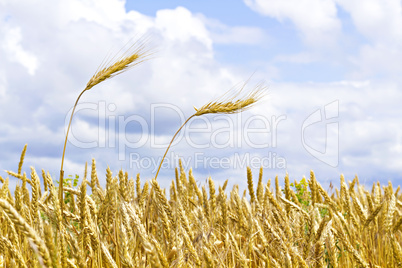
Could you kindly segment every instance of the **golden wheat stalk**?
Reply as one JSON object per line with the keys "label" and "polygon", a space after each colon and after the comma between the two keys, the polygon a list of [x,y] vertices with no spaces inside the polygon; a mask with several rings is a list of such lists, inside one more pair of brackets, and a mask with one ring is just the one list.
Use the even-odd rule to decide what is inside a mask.
{"label": "golden wheat stalk", "polygon": [[43,240],[27,221],[22,218],[20,214],[16,211],[14,207],[5,200],[0,198],[0,207],[4,212],[11,220],[21,233],[22,232],[25,236],[33,241],[33,245],[37,247],[39,254],[43,259],[46,266],[44,267],[52,267],[52,261],[51,261],[48,249]]}
{"label": "golden wheat stalk", "polygon": [[60,173],[59,192],[59,197],[61,209],[63,209],[63,186],[64,172],[63,168],[65,152],[69,131],[74,113],[79,100],[85,91],[88,91],[96,85],[104,81],[124,72],[137,65],[147,60],[152,53],[150,49],[148,49],[148,42],[147,38],[143,38],[136,42],[131,46],[118,58],[112,58],[112,60],[101,65],[96,72],[91,78],[84,89],[79,95],[74,105],[70,118],[66,133],[62,157]]}
{"label": "golden wheat stalk", "polygon": [[229,91],[219,98],[206,104],[198,109],[195,106],[194,108],[196,112],[187,119],[180,127],[176,132],[170,142],[163,156],[159,165],[156,173],[155,178],[156,179],[158,175],[163,162],[173,142],[177,135],[186,124],[194,117],[195,117],[207,114],[230,114],[239,113],[249,109],[265,95],[265,91],[266,87],[261,83],[256,86],[253,90],[246,94],[242,94],[246,83],[244,83],[240,89],[236,91]]}
{"label": "golden wheat stalk", "polygon": [[[215,182],[209,177],[203,185],[198,185],[190,171],[187,181],[181,164],[180,171],[172,182],[170,198],[155,179],[146,182],[142,188],[139,181],[138,199],[131,195],[125,200],[128,174],[121,172],[113,178],[111,171],[107,169],[105,190],[102,185],[94,187],[95,193],[91,198],[86,188],[91,185],[86,178],[78,188],[70,186],[64,189],[69,195],[64,212],[60,213],[58,193],[49,174],[41,173],[48,186],[46,193],[40,194],[37,174],[33,168],[31,174],[31,186],[37,188],[29,191],[27,186],[16,186],[13,196],[10,191],[7,177],[0,188],[0,268],[5,267],[139,267],[241,267],[353,267],[402,267],[401,231],[402,217],[400,195],[396,195],[391,186],[374,185],[372,193],[368,192],[355,179],[354,190],[349,190],[342,175],[341,191],[326,198],[320,185],[313,175],[309,183],[315,190],[315,204],[311,203],[312,191],[307,191],[302,203],[296,202],[298,192],[285,185],[282,191],[290,190],[290,194],[281,194],[278,180],[278,196],[274,196],[269,182],[264,186],[266,190],[259,209],[258,187],[254,203],[245,198],[247,189],[239,196],[239,187],[235,185],[228,195],[224,192],[228,181],[215,193]],[[130,192],[136,187],[131,178],[129,184]],[[359,218],[360,208],[364,213],[364,219]],[[348,208],[345,204],[347,199],[352,205]],[[380,197],[378,205],[374,200],[376,196]],[[24,185],[26,178],[26,174],[21,176]],[[153,192],[149,193],[149,187],[153,188]],[[290,208],[287,214],[286,207]]]}

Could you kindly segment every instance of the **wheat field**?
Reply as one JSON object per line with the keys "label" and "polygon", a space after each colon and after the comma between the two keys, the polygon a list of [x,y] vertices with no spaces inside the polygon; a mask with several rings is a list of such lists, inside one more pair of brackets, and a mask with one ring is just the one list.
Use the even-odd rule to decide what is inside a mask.
{"label": "wheat field", "polygon": [[[394,191],[392,184],[382,186],[377,182],[370,191],[360,184],[357,177],[348,182],[341,176],[339,190],[332,186],[326,191],[320,184],[311,170],[309,179],[291,180],[287,174],[282,184],[277,177],[271,182],[261,169],[256,180],[249,167],[245,173],[248,189],[240,189],[236,184],[231,190],[227,189],[228,181],[217,186],[212,178],[194,178],[191,168],[187,173],[180,162],[169,189],[162,189],[157,180],[158,171],[153,179],[141,182],[139,174],[134,178],[121,170],[114,175],[108,167],[104,179],[99,180],[96,162],[92,159],[91,170],[87,173],[87,164],[82,178],[64,177],[63,166],[69,132],[75,109],[82,94],[99,84],[147,60],[153,54],[147,47],[147,40],[140,40],[126,50],[121,56],[115,57],[101,65],[78,96],[72,110],[63,148],[59,181],[51,177],[49,173],[42,170],[40,176],[32,166],[28,177],[22,168],[27,146],[22,151],[17,172],[7,171],[8,175],[17,178],[19,182],[13,192],[9,188],[9,178],[3,179],[0,175],[0,267],[162,267],[367,267],[402,267],[401,231],[402,215],[402,199],[398,188]],[[177,134],[191,118],[208,114],[229,114],[241,112],[251,107],[264,96],[265,87],[260,85],[250,92],[242,93],[244,85],[236,92],[231,92],[202,106],[188,118],[174,135],[162,159],[165,157]],[[106,181],[105,187],[101,186],[100,181]]]}
{"label": "wheat field", "polygon": [[332,194],[323,189],[311,170],[310,178],[291,182],[287,175],[282,185],[277,176],[273,182],[265,177],[262,170],[255,179],[248,167],[246,176],[248,189],[240,189],[236,185],[230,190],[226,189],[228,181],[218,187],[210,177],[201,185],[194,177],[190,169],[187,174],[180,163],[169,189],[162,189],[155,179],[141,182],[139,174],[136,178],[129,178],[129,174],[120,170],[118,174],[113,175],[110,169],[106,169],[106,188],[100,185],[95,160],[92,161],[90,175],[85,173],[82,179],[68,179],[64,181],[64,209],[62,215],[58,198],[58,184],[43,169],[40,177],[32,166],[29,178],[22,169],[26,146],[22,154],[17,172],[7,171],[9,175],[20,179],[13,194],[9,188],[9,178],[0,178],[2,184],[0,192],[0,267],[402,267],[401,237],[402,209],[401,195],[398,195],[400,187],[394,190],[392,184],[382,186],[378,183],[368,190],[361,185],[357,177],[347,183],[341,175],[339,189],[332,190]]}

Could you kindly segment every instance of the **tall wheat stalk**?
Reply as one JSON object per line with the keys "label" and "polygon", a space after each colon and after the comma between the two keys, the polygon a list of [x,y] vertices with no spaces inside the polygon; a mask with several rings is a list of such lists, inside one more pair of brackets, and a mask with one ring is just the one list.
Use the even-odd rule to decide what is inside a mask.
{"label": "tall wheat stalk", "polygon": [[143,62],[148,59],[148,58],[152,53],[148,48],[148,40],[146,38],[135,41],[133,45],[132,45],[119,57],[115,57],[101,65],[95,73],[88,82],[85,88],[79,95],[74,105],[70,118],[65,138],[61,163],[60,175],[59,190],[59,194],[60,206],[63,210],[63,192],[64,172],[63,168],[65,153],[68,137],[69,131],[74,113],[77,105],[81,97],[84,93],[92,88],[98,84],[106,80],[118,75]]}
{"label": "tall wheat stalk", "polygon": [[230,114],[239,113],[244,111],[250,108],[258,101],[264,96],[266,87],[262,84],[257,85],[251,92],[242,95],[246,83],[244,83],[240,89],[236,91],[229,91],[219,98],[206,104],[198,109],[195,106],[194,108],[196,112],[187,119],[180,127],[176,132],[170,142],[162,158],[155,176],[155,180],[158,175],[163,162],[173,142],[177,135],[181,130],[192,118],[203,115],[210,114]]}

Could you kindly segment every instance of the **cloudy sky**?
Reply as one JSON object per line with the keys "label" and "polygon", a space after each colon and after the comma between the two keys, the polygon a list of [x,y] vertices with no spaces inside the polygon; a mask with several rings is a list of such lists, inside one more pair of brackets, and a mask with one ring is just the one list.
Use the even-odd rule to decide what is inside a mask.
{"label": "cloudy sky", "polygon": [[95,87],[83,95],[74,120],[66,152],[65,174],[83,174],[85,162],[96,159],[99,174],[103,175],[108,164],[115,174],[121,167],[134,177],[139,172],[143,179],[152,179],[169,140],[187,117],[194,113],[193,106],[199,107],[230,90],[252,90],[261,82],[267,87],[267,96],[250,110],[238,115],[209,115],[192,120],[180,135],[170,151],[158,179],[167,187],[173,177],[177,159],[181,158],[186,169],[192,167],[197,180],[202,182],[210,175],[220,183],[227,179],[244,187],[246,166],[251,166],[256,176],[259,166],[264,166],[264,179],[283,176],[288,172],[292,180],[309,176],[310,170],[314,170],[318,180],[324,184],[333,182],[338,186],[340,173],[350,180],[357,174],[361,181],[369,185],[375,181],[399,183],[402,174],[402,2],[397,0],[298,0],[231,0],[211,1],[80,0],[28,1],[0,0],[0,176],[6,177],[4,170],[16,170],[23,145],[28,144],[24,170],[29,173],[29,166],[49,171],[56,179],[59,173],[67,119],[76,98],[100,65],[122,54],[134,41],[148,36],[148,47],[155,52],[151,59]]}

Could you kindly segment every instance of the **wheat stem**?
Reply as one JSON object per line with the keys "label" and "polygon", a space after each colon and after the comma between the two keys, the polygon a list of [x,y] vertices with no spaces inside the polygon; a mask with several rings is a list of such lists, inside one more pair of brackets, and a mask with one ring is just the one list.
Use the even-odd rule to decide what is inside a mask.
{"label": "wheat stem", "polygon": [[89,90],[96,85],[123,72],[136,65],[146,60],[147,55],[148,56],[152,54],[149,51],[145,50],[146,44],[146,40],[142,40],[144,41],[140,41],[129,48],[129,51],[126,52],[127,56],[120,58],[106,67],[96,72],[91,78],[88,82],[85,88],[79,95],[74,105],[70,118],[65,138],[62,157],[60,173],[59,190],[59,196],[60,206],[63,211],[63,194],[64,172],[63,168],[65,153],[68,137],[69,132],[71,125],[72,119],[78,102],[85,91]]}
{"label": "wheat stem", "polygon": [[164,159],[165,159],[166,155],[167,155],[168,151],[177,135],[180,131],[187,123],[189,120],[196,116],[196,114],[195,114],[191,116],[181,125],[181,126],[176,132],[170,142],[169,145],[166,150],[164,154],[158,167],[158,169],[155,176],[155,180],[156,180],[158,175]]}

